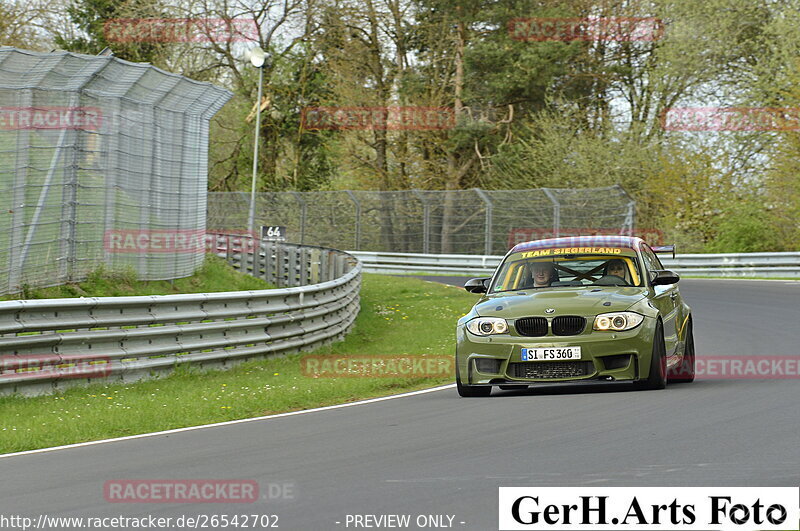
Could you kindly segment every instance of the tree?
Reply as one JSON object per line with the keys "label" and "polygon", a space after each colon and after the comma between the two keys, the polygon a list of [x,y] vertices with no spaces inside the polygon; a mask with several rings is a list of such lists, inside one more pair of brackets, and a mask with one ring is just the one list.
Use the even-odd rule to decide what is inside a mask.
{"label": "tree", "polygon": [[[77,0],[67,8],[67,15],[78,31],[70,34],[57,34],[54,39],[57,45],[65,50],[94,55],[109,47],[116,57],[133,62],[148,62],[157,66],[165,66],[169,45],[160,41],[162,37],[157,33],[145,31],[145,27],[160,27],[156,25],[146,26],[139,21],[150,19],[164,20],[170,18],[167,9],[156,0],[128,0],[121,3],[116,0]],[[119,30],[117,37],[110,29]]]}
{"label": "tree", "polygon": [[47,4],[37,0],[25,2],[17,0],[6,0],[0,4],[0,45],[35,50],[41,50],[46,48],[50,39],[45,30],[45,24],[49,10]]}

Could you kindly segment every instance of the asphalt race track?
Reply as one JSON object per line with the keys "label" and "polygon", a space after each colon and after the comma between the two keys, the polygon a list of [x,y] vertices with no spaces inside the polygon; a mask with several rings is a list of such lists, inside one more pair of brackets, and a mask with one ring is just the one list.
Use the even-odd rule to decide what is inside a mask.
{"label": "asphalt race track", "polygon": [[[279,515],[279,529],[304,531],[345,529],[346,514],[409,514],[454,515],[453,529],[482,530],[497,529],[498,486],[796,486],[800,483],[800,382],[796,380],[732,380],[702,379],[690,384],[674,384],[662,391],[632,391],[622,384],[557,387],[548,386],[522,392],[495,391],[489,399],[460,399],[453,387],[418,395],[310,413],[0,459],[0,513],[60,516],[161,516],[270,513]],[[713,355],[797,355],[800,335],[800,282],[701,280],[681,280],[683,296],[693,309],[698,357]],[[251,504],[109,504],[102,495],[105,480],[130,479],[254,479],[267,499]],[[269,499],[270,484],[290,485],[291,493],[281,499]]]}

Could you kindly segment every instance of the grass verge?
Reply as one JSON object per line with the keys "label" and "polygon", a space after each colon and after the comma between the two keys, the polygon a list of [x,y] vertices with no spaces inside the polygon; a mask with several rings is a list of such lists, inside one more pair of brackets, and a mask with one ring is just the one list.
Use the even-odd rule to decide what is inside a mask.
{"label": "grass verge", "polygon": [[[69,389],[57,395],[34,397],[0,397],[0,453],[5,453],[231,420],[335,404],[449,383],[453,378],[310,378],[302,374],[300,362],[305,353],[248,362],[226,371],[201,371],[185,365],[166,377],[132,384],[97,385]],[[461,289],[416,279],[364,274],[361,295],[361,310],[354,328],[344,341],[317,350],[314,354],[358,356],[395,354],[418,355],[452,355],[454,351],[454,331],[456,319],[468,311],[477,298]]]}
{"label": "grass verge", "polygon": [[[85,282],[45,288],[23,288],[22,299],[34,299],[82,297],[104,297],[142,295],[163,295],[185,293],[198,293],[268,289],[276,287],[263,280],[238,272],[222,258],[208,254],[201,268],[189,277],[168,281],[138,281],[135,270],[111,271],[101,267],[91,273]],[[4,297],[1,300],[14,300],[18,298],[17,294]]]}

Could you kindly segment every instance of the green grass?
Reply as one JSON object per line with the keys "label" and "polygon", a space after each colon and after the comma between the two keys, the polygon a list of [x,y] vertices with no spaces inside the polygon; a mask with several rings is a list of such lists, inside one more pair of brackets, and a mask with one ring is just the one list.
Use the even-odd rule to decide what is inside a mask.
{"label": "green grass", "polygon": [[21,296],[26,299],[85,297],[100,297],[142,295],[164,295],[168,294],[255,290],[275,288],[276,287],[260,279],[239,273],[222,258],[208,254],[202,267],[192,276],[172,281],[138,281],[134,270],[118,271],[111,271],[101,267],[91,273],[85,282],[40,289],[25,288],[22,294],[7,295],[3,300],[15,300]]}
{"label": "green grass", "polygon": [[[451,382],[452,378],[312,378],[302,374],[300,362],[305,353],[248,362],[226,371],[203,371],[183,366],[169,376],[133,384],[98,385],[69,389],[58,395],[26,398],[14,396],[0,398],[0,452],[4,453],[251,417],[352,401]],[[320,349],[314,353],[353,356],[400,354],[452,356],[456,319],[468,311],[477,297],[458,288],[407,278],[364,274],[361,295],[361,310],[354,328],[344,341]]]}

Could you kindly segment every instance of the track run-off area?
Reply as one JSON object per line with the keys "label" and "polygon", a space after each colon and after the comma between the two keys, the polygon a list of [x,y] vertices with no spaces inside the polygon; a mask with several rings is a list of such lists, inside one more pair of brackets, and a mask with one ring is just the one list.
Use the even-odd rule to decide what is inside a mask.
{"label": "track run-off area", "polygon": [[[278,529],[305,531],[346,529],[347,515],[430,515],[454,529],[477,530],[497,529],[498,486],[796,486],[800,483],[800,387],[797,379],[700,379],[690,384],[671,384],[663,391],[635,391],[625,384],[543,386],[519,392],[495,390],[490,398],[460,399],[453,386],[397,397],[252,420],[0,457],[0,504],[3,514],[89,517],[276,514]],[[800,339],[800,282],[778,281],[682,279],[681,292],[693,311],[697,356],[797,356]],[[252,503],[109,503],[103,491],[107,480],[246,479],[259,484],[260,499]],[[466,278],[437,279],[462,284]]]}

